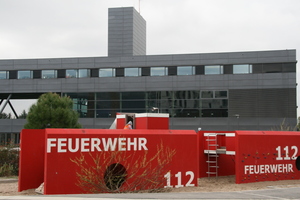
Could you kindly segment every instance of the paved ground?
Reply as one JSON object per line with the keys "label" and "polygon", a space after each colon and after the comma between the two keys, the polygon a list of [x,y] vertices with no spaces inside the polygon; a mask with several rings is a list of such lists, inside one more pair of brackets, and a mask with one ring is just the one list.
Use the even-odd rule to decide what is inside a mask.
{"label": "paved ground", "polygon": [[231,192],[224,192],[202,193],[152,193],[116,194],[103,194],[71,195],[49,195],[27,196],[0,196],[1,200],[5,199],[10,200],[37,200],[35,199],[44,200],[48,200],[52,199],[57,200],[66,200],[89,199],[115,200],[134,199],[142,199],[146,200],[161,199],[218,199],[300,199],[300,187],[296,187],[292,188],[284,188],[263,190]]}

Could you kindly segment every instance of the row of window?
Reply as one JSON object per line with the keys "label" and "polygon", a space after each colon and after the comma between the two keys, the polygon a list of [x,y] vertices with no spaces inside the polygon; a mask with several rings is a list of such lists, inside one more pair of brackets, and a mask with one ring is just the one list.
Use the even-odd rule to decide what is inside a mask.
{"label": "row of window", "polygon": [[0,133],[0,146],[2,145],[6,145],[19,144],[20,140],[20,134],[18,133]]}
{"label": "row of window", "polygon": [[296,63],[273,63],[271,64],[258,64],[222,65],[191,66],[180,66],[158,67],[146,67],[116,68],[87,69],[72,69],[50,70],[31,70],[9,71],[0,71],[0,79],[25,79],[40,78],[44,79],[55,78],[75,78],[98,77],[125,77],[148,76],[156,76],[189,75],[199,75],[222,74],[239,74],[262,73],[271,73],[292,72],[296,71]]}
{"label": "row of window", "polygon": [[115,117],[117,112],[129,112],[138,113],[151,112],[152,108],[155,107],[159,108],[160,112],[169,113],[171,117],[228,117],[228,91],[219,91],[221,90],[211,91],[188,90],[186,91],[163,91],[141,92],[112,92],[90,93],[69,93],[63,94],[70,97],[73,101],[73,109],[77,111],[83,119],[85,117],[91,118],[108,117]]}

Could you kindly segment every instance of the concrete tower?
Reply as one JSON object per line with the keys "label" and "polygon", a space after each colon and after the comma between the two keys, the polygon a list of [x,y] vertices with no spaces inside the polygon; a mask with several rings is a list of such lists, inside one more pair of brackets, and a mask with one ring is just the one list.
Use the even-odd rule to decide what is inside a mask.
{"label": "concrete tower", "polygon": [[108,56],[111,57],[111,56],[118,57],[125,56],[142,55],[146,55],[146,22],[140,14],[132,7],[124,7],[122,8],[109,8],[108,13]]}

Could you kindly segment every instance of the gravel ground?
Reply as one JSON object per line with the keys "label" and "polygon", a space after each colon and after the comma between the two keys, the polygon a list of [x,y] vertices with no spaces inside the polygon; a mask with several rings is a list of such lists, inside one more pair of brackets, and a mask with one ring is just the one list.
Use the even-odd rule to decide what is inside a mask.
{"label": "gravel ground", "polygon": [[[168,192],[217,192],[251,190],[271,189],[278,188],[300,187],[300,180],[293,180],[275,181],[261,182],[242,184],[235,184],[235,176],[227,176],[229,177],[207,178],[203,178],[199,179],[199,187],[194,187],[174,188]],[[28,195],[39,195],[35,191],[35,189],[25,190],[27,191],[18,192],[18,179],[10,179],[0,178],[0,196]]]}

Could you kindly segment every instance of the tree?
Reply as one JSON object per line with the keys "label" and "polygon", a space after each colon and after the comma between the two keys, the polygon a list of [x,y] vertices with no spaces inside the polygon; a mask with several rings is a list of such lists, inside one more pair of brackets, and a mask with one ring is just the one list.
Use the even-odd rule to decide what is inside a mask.
{"label": "tree", "polygon": [[78,122],[78,113],[72,109],[73,102],[70,98],[66,96],[62,97],[55,93],[47,93],[40,96],[36,104],[34,104],[30,107],[27,118],[27,122],[24,126],[25,129],[34,129],[55,128],[81,128],[81,126]]}
{"label": "tree", "polygon": [[22,112],[18,117],[20,119],[26,119],[27,115],[28,115],[24,109]]}
{"label": "tree", "polygon": [[5,114],[7,113],[1,113],[0,115],[0,119],[11,119],[11,113]]}

